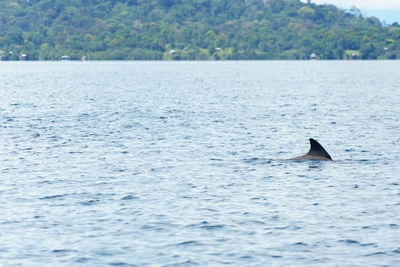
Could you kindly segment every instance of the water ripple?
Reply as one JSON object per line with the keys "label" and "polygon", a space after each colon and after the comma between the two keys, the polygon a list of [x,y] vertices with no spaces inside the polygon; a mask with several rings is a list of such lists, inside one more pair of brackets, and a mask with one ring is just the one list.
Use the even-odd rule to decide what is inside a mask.
{"label": "water ripple", "polygon": [[[399,266],[400,242],[398,216],[400,212],[399,174],[400,133],[398,76],[400,65],[398,61],[360,62],[300,62],[275,61],[271,62],[84,62],[1,62],[0,67],[1,78],[0,103],[0,208],[2,212],[0,247],[0,266],[192,266],[239,266]],[[306,153],[310,136],[319,140],[334,158],[333,162],[290,161],[286,159]]]}

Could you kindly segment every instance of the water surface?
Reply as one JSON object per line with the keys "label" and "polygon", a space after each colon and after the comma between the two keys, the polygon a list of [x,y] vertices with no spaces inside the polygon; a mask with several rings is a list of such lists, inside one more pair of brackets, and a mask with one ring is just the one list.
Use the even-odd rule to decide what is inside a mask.
{"label": "water surface", "polygon": [[[400,165],[397,158],[400,154],[400,92],[399,83],[400,63],[396,61],[359,61],[355,62],[325,61],[269,61],[265,62],[0,62],[0,185],[0,264],[10,266],[192,266],[242,265],[247,266],[316,266],[327,265],[362,266],[400,265]],[[307,152],[309,137],[317,139],[333,157],[334,162],[301,162],[284,160]]]}

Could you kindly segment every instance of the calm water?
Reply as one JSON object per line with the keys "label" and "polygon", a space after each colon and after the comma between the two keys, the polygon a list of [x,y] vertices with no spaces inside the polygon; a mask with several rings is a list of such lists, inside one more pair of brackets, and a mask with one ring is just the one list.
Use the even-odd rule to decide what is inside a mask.
{"label": "calm water", "polygon": [[[222,265],[243,266],[396,266],[400,265],[400,61],[358,62],[278,62],[0,62],[0,266],[218,266]],[[294,162],[284,160],[308,152],[310,137],[317,138],[336,161],[332,162]]]}

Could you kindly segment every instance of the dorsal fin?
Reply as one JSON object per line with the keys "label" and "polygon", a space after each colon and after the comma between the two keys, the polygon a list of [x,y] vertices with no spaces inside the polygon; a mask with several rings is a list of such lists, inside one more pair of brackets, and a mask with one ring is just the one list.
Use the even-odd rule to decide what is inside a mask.
{"label": "dorsal fin", "polygon": [[324,157],[329,159],[332,160],[331,156],[328,153],[315,139],[311,138],[309,139],[310,143],[310,149],[307,155],[314,156]]}

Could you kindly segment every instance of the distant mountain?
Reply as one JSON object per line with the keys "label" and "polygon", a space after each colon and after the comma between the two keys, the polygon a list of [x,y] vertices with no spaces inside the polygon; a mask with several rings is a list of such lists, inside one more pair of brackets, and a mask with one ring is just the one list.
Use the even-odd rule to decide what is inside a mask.
{"label": "distant mountain", "polygon": [[331,5],[318,5],[310,3],[303,3],[299,0],[104,0],[2,0],[0,4],[0,55],[2,59],[17,60],[21,54],[26,54],[26,58],[33,60],[59,60],[64,54],[78,60],[84,55],[91,60],[160,60],[261,59],[309,59],[312,54],[314,58],[325,59],[400,59],[400,25],[396,23],[384,27],[377,18],[364,18],[356,10],[346,11]]}

